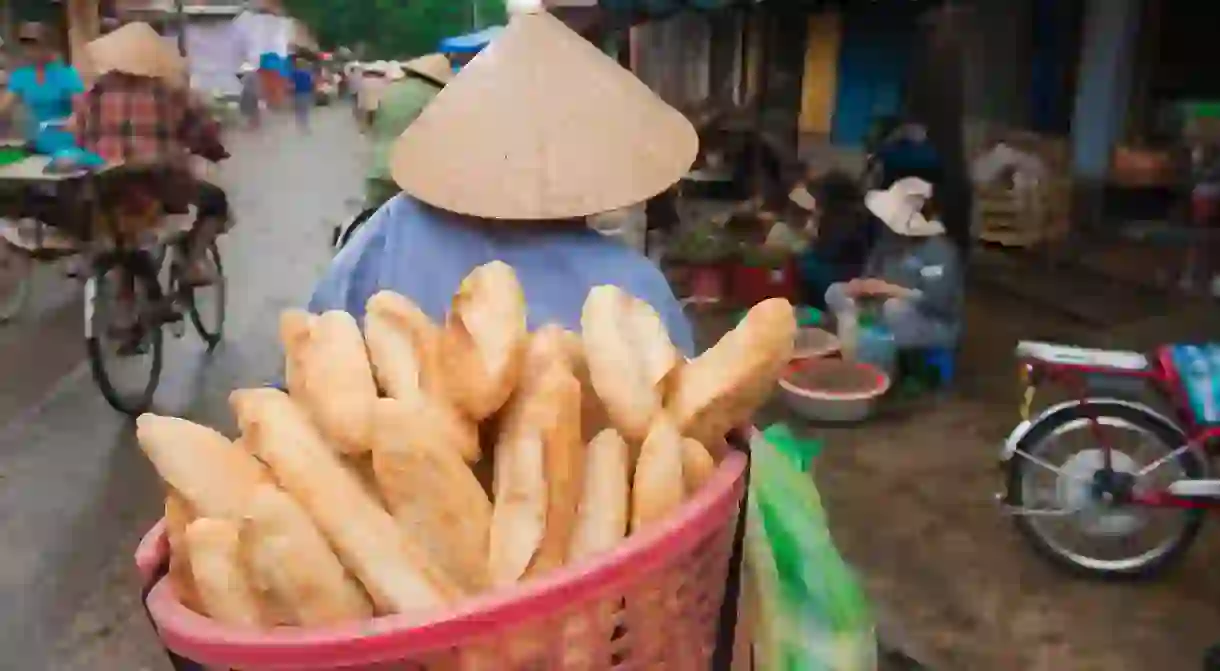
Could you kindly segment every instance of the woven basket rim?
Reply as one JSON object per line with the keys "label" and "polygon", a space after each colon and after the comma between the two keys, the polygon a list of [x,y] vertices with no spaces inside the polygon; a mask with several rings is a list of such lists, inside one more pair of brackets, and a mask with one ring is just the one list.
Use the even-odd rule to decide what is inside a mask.
{"label": "woven basket rim", "polygon": [[[222,625],[182,606],[169,581],[159,580],[149,591],[145,605],[161,640],[172,651],[199,663],[262,669],[298,669],[339,668],[399,661],[477,641],[616,590],[642,580],[680,555],[690,552],[732,519],[744,489],[748,457],[735,450],[724,459],[713,478],[675,514],[646,533],[630,537],[612,552],[561,569],[541,579],[464,601],[456,610],[441,614],[400,614],[326,628],[283,627],[264,631],[252,631]],[[169,555],[163,520],[151,529],[138,546],[135,562],[146,583],[152,580]]]}

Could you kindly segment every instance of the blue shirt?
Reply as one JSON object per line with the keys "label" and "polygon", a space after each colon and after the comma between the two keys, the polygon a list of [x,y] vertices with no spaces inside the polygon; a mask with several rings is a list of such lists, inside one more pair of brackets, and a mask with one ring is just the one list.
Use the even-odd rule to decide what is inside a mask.
{"label": "blue shirt", "polygon": [[282,70],[284,63],[284,59],[275,52],[266,52],[260,55],[259,65],[260,69],[274,71],[278,72]]}
{"label": "blue shirt", "polygon": [[498,259],[514,267],[529,306],[528,321],[531,330],[552,322],[579,333],[582,307],[590,288],[604,284],[616,285],[653,306],[661,316],[675,345],[688,356],[695,353],[691,326],[660,270],[650,260],[623,244],[582,226],[560,224],[525,226],[508,222],[485,221],[433,208],[402,194],[392,199],[355,232],[348,244],[340,251],[316,289],[309,306],[313,312],[342,308],[362,320],[368,298],[379,290],[391,289],[412,299],[435,321],[442,321],[461,281],[472,269]]}
{"label": "blue shirt", "polygon": [[14,94],[29,111],[30,123],[26,130],[26,137],[31,140],[38,139],[43,123],[66,120],[72,113],[72,97],[85,90],[79,75],[74,67],[56,60],[45,66],[40,82],[37,70],[31,66],[20,67],[11,72],[7,89]]}
{"label": "blue shirt", "polygon": [[314,88],[312,71],[301,69],[294,69],[291,76],[295,93],[312,93]]}

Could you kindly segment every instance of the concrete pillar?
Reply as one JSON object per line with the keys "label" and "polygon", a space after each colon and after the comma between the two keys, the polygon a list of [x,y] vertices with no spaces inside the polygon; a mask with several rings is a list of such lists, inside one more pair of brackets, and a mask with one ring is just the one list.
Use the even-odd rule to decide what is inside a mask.
{"label": "concrete pillar", "polygon": [[1091,182],[1100,182],[1106,177],[1113,148],[1124,128],[1131,90],[1141,8],[1140,0],[1086,0],[1085,14],[1072,128],[1073,165],[1076,178]]}

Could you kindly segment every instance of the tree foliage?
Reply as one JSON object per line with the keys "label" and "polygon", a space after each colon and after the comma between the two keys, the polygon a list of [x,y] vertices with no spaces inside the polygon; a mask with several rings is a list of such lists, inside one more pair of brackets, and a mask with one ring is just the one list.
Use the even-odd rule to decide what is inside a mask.
{"label": "tree foliage", "polygon": [[406,58],[435,51],[438,42],[443,38],[463,34],[489,26],[503,24],[506,18],[504,0],[285,0],[284,4],[293,16],[307,24],[324,48],[364,46],[366,58]]}

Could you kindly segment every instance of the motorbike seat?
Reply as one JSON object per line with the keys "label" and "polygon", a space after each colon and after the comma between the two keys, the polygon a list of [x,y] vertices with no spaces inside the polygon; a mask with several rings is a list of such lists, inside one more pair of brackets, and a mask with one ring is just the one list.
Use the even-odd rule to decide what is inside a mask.
{"label": "motorbike seat", "polygon": [[1120,350],[1105,350],[1035,341],[1020,341],[1015,352],[1019,359],[1028,359],[1052,365],[1103,369],[1133,373],[1147,371],[1151,365],[1148,357],[1139,352]]}

